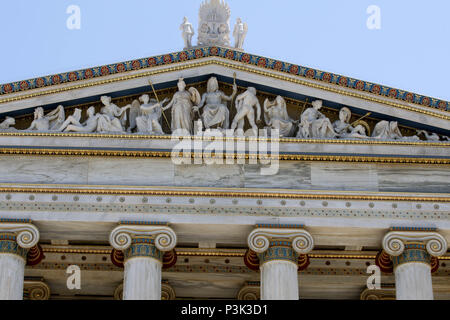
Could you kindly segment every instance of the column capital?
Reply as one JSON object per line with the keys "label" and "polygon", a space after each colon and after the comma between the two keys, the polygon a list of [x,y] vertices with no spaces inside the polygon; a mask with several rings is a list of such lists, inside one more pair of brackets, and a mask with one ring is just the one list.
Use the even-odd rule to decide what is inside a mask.
{"label": "column capital", "polygon": [[251,232],[248,238],[248,245],[251,250],[259,254],[263,253],[269,249],[269,247],[285,245],[291,246],[294,251],[298,254],[308,254],[314,247],[314,241],[312,235],[307,231],[301,228],[304,226],[296,225],[257,225],[255,230]]}
{"label": "column capital", "polygon": [[425,250],[430,256],[437,257],[441,256],[447,252],[448,246],[446,239],[443,236],[436,232],[436,229],[428,228],[391,228],[391,231],[385,235],[382,242],[382,246],[384,251],[391,256],[397,257],[403,254],[406,249]]}
{"label": "column capital", "polygon": [[0,219],[0,240],[11,240],[16,241],[19,246],[24,249],[29,249],[35,246],[39,241],[40,234],[38,230],[35,226],[31,224],[31,220],[27,220],[21,219],[22,220],[10,219]]}
{"label": "column capital", "polygon": [[[27,262],[27,255],[29,250],[37,245],[39,240],[39,231],[35,226],[31,224],[31,220],[0,219],[0,254],[13,254],[22,258]],[[39,255],[35,257],[37,262],[38,264]]]}
{"label": "column capital", "polygon": [[133,240],[139,239],[143,241],[148,240],[152,241],[155,247],[160,251],[164,252],[173,250],[176,247],[177,239],[175,232],[170,228],[169,228],[167,223],[143,222],[121,222],[120,225],[111,232],[109,242],[117,250],[123,251],[129,248],[133,244]]}

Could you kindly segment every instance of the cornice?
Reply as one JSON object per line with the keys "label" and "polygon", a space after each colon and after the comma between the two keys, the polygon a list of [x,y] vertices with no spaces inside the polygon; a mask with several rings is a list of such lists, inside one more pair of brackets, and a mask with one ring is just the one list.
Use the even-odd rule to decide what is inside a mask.
{"label": "cornice", "polygon": [[[288,143],[311,144],[332,144],[355,145],[379,145],[402,146],[435,147],[450,147],[450,142],[429,142],[423,141],[419,142],[409,141],[391,141],[365,140],[329,139],[310,139],[288,138],[266,138],[260,137],[256,138],[242,137],[214,137],[214,140],[223,141],[254,141],[272,143]],[[13,131],[11,132],[0,132],[0,137],[41,137],[64,138],[116,139],[133,140],[171,140],[173,139],[172,135],[156,135],[134,134],[112,134],[90,133],[63,133],[41,132],[27,132]],[[181,136],[176,139],[196,139],[196,136]],[[212,141],[206,137],[200,140],[203,141]]]}
{"label": "cornice", "polygon": [[[233,159],[268,159],[284,161],[319,161],[342,162],[382,163],[419,164],[429,164],[446,165],[450,164],[450,158],[439,158],[384,156],[363,156],[341,155],[320,155],[298,154],[261,155],[257,154],[245,154],[233,153]],[[4,147],[0,149],[0,155],[46,156],[64,156],[119,157],[142,158],[168,158],[172,157],[172,152],[168,151],[142,151],[91,149],[76,149],[56,148],[52,149],[40,148],[26,148]],[[203,154],[191,152],[185,152],[193,159]],[[224,153],[224,159],[229,158],[230,155]]]}
{"label": "cornice", "polygon": [[[258,73],[288,81],[345,95],[364,99],[435,116],[448,120],[450,116],[436,114],[427,110],[438,109],[447,111],[449,107],[449,102],[412,93],[397,89],[305,67],[221,47],[204,47],[142,59],[135,60],[38,78],[0,85],[0,95],[10,96],[0,100],[0,104],[65,91],[128,80],[135,78],[152,76],[159,73],[176,71],[214,63],[221,64],[231,68]],[[35,90],[69,83],[75,83],[87,80],[91,82],[37,92]],[[155,69],[138,74],[129,74],[135,70]],[[33,93],[16,96],[10,94],[29,91]],[[407,104],[412,105],[421,105],[425,110],[404,105]],[[209,57],[216,57],[211,61],[200,61]],[[156,68],[168,65],[172,66],[164,69]],[[122,76],[114,78],[107,78],[117,74]],[[404,101],[405,104],[399,104],[394,101]],[[197,62],[186,64],[187,62],[196,60]],[[231,63],[231,61],[240,63],[237,65]],[[383,97],[384,99],[374,98],[377,96]],[[103,80],[92,81],[103,77]],[[342,90],[343,87],[350,90]]]}
{"label": "cornice", "polygon": [[439,202],[446,203],[450,202],[450,196],[414,196],[404,195],[398,196],[382,194],[366,195],[342,194],[313,194],[303,193],[271,192],[251,192],[227,191],[192,191],[165,189],[162,187],[157,190],[139,189],[131,189],[127,188],[121,189],[104,189],[99,186],[96,189],[89,186],[73,186],[71,187],[63,187],[59,188],[49,187],[0,187],[0,194],[11,193],[53,194],[70,194],[93,195],[153,196],[178,197],[206,197],[229,198],[285,199],[294,200],[349,200],[372,201],[397,201],[420,202]]}

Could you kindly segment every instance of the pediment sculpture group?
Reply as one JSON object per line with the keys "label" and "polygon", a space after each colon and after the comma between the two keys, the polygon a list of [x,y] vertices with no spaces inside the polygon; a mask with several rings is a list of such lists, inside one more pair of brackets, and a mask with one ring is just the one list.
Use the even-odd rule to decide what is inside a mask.
{"label": "pediment sculpture group", "polygon": [[[171,99],[165,99],[159,102],[145,94],[131,104],[123,107],[119,107],[113,103],[111,97],[105,96],[101,97],[102,107],[98,114],[93,106],[87,109],[87,119],[82,123],[82,109],[75,109],[74,113],[66,118],[64,107],[60,105],[54,110],[45,115],[42,107],[35,108],[34,119],[27,131],[52,132],[107,133],[126,133],[164,135],[161,122],[164,111],[171,109],[171,129],[172,133],[183,131],[189,134],[196,134],[199,129],[216,129],[223,130],[232,129],[238,136],[244,134],[245,118],[250,125],[252,136],[258,136],[258,125],[261,121],[262,112],[267,130],[273,129],[278,130],[280,137],[295,137],[305,139],[372,139],[389,140],[420,141],[419,135],[423,134],[425,139],[431,141],[440,141],[440,137],[436,134],[420,131],[414,137],[404,137],[400,131],[397,122],[381,121],[377,123],[370,137],[368,135],[368,127],[357,123],[349,123],[352,115],[349,108],[343,106],[339,113],[339,120],[333,122],[319,111],[322,107],[322,101],[318,100],[312,102],[312,107],[306,109],[302,114],[299,120],[295,121],[288,115],[286,102],[283,97],[279,96],[273,101],[266,99],[262,108],[257,97],[256,88],[250,87],[243,93],[237,96],[238,89],[235,83],[230,97],[220,90],[217,78],[213,77],[208,80],[206,93],[201,96],[197,89],[193,87],[186,89],[186,84],[182,78],[178,80],[178,90]],[[14,131],[15,119],[8,117],[0,125],[0,131]],[[235,100],[236,115],[230,125],[230,112],[227,105]],[[194,131],[194,123],[198,124]]]}

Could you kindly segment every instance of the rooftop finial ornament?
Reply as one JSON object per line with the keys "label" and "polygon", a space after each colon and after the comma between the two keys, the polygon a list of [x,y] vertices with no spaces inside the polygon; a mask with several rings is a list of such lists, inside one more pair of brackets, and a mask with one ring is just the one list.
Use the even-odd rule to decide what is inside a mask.
{"label": "rooftop finial ornament", "polygon": [[230,46],[230,26],[229,22],[231,14],[228,4],[223,0],[205,0],[202,4],[199,11],[199,21],[198,42],[198,46],[208,46],[212,45],[225,46]]}
{"label": "rooftop finial ornament", "polygon": [[[192,38],[195,33],[194,29],[185,16],[184,20],[180,27],[180,28],[184,42],[184,49],[190,49],[194,47],[221,46],[231,48],[230,39],[230,35],[231,31],[230,26],[230,20],[231,12],[229,6],[225,0],[204,0],[200,7],[199,14],[198,44],[195,46],[192,43]],[[235,26],[233,34],[235,39],[234,48],[242,51],[245,38],[249,27],[239,18]]]}

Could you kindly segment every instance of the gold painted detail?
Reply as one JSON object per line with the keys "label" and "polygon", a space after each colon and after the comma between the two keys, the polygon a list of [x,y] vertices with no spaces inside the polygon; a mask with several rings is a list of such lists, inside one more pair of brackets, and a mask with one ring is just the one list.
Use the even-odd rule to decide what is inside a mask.
{"label": "gold painted detail", "polygon": [[[276,142],[281,143],[323,144],[338,144],[361,145],[382,145],[405,146],[448,147],[450,147],[450,142],[428,142],[424,141],[420,142],[406,141],[389,141],[367,140],[324,139],[310,139],[288,138],[280,138],[276,139],[272,138],[260,138],[224,137],[214,137],[214,140],[221,141],[260,141],[270,143]],[[39,132],[0,132],[0,137],[46,137],[65,138],[69,137],[74,138],[88,138],[111,139],[138,140],[170,140],[174,138],[170,135],[158,135],[114,134],[86,133],[61,133]],[[194,136],[181,136],[176,138],[185,140],[190,139],[194,139]],[[211,139],[204,138],[202,141],[211,141]]]}
{"label": "gold painted detail", "polygon": [[[240,258],[245,256],[245,249],[238,252],[203,251],[201,252],[193,250],[192,251],[188,250],[177,250],[177,256],[196,257],[219,257]],[[377,254],[325,254],[313,253],[308,255],[312,259],[325,259],[348,260],[374,260]],[[108,250],[102,249],[80,249],[58,248],[44,248],[43,251],[45,253],[78,254],[97,254],[101,255],[110,254],[112,249]],[[450,256],[443,256],[438,258],[441,260],[450,260]]]}
{"label": "gold painted detail", "polygon": [[50,289],[48,285],[42,281],[29,281],[25,280],[24,283],[24,287],[23,292],[24,300],[49,300],[51,293]]}
{"label": "gold painted detail", "polygon": [[[238,159],[261,159],[266,160],[268,159],[286,161],[321,161],[344,162],[390,163],[413,164],[432,164],[445,165],[450,164],[450,158],[392,157],[366,156],[350,156],[320,155],[282,154],[275,156],[256,154],[234,154],[231,158]],[[62,149],[40,149],[18,148],[0,148],[0,155],[15,155],[38,156],[82,156],[105,157],[122,157],[145,158],[167,158],[172,157],[172,152],[167,151],[139,151],[117,150],[102,150]],[[198,158],[202,154],[190,152],[189,154],[192,159]],[[230,158],[230,155],[223,154],[224,158]],[[183,157],[183,152],[179,154]]]}
{"label": "gold painted detail", "polygon": [[424,202],[450,202],[450,195],[447,197],[424,197],[410,196],[366,195],[351,195],[329,194],[306,194],[284,193],[269,193],[244,192],[194,191],[154,190],[103,189],[75,189],[53,188],[42,188],[0,187],[0,193],[26,193],[49,194],[83,194],[88,195],[92,194],[99,195],[117,195],[140,196],[162,196],[185,197],[196,197],[243,198],[290,199],[295,200],[299,199],[316,200],[325,200],[323,199],[336,200],[387,201],[401,201]]}

